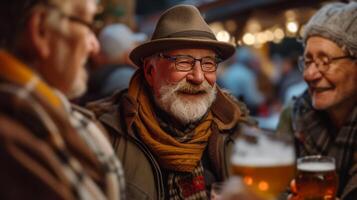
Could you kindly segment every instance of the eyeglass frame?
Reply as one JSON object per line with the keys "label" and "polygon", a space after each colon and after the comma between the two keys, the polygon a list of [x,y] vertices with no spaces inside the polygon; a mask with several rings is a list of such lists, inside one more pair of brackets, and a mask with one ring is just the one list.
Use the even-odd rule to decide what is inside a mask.
{"label": "eyeglass frame", "polygon": [[77,23],[86,27],[93,33],[94,33],[94,27],[93,23],[89,22],[85,21],[87,20],[82,19],[79,17],[72,15],[68,14],[63,11],[56,5],[49,3],[44,3],[44,5],[57,11],[60,15],[60,17],[68,19],[69,21]]}
{"label": "eyeglass frame", "polygon": [[[167,55],[163,53],[159,53],[158,56],[158,57],[166,59],[170,61],[173,61],[175,65],[175,69],[178,71],[183,72],[187,72],[192,71],[195,65],[196,61],[199,61],[200,63],[201,70],[204,72],[216,72],[217,68],[218,68],[218,64],[223,61],[221,58],[217,57],[218,56],[212,57],[208,56],[200,58],[196,58],[190,55],[177,55],[175,56]],[[176,62],[179,57],[187,57],[192,59],[191,65],[190,69],[185,70],[179,69],[178,68],[177,62]],[[204,69],[202,64],[202,60],[206,58],[209,58],[213,60],[215,64],[214,69],[215,70],[209,71],[208,71]]]}
{"label": "eyeglass frame", "polygon": [[[332,62],[343,59],[351,59],[353,60],[357,58],[351,55],[344,55],[342,56],[338,56],[334,57],[326,56],[323,57],[318,59],[319,63],[317,63],[315,59],[309,59],[311,63],[310,62],[309,66],[306,66],[306,59],[304,56],[300,56],[298,59],[298,67],[299,71],[303,73],[304,71],[310,67],[313,63],[315,64],[317,69],[321,72],[325,72],[329,70]],[[326,67],[324,68],[318,67],[321,65]],[[324,59],[328,59],[326,61],[322,60]]]}

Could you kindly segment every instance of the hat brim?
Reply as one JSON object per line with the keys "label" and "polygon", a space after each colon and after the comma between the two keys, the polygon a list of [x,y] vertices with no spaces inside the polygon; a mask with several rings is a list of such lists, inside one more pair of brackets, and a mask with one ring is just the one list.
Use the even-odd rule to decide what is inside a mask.
{"label": "hat brim", "polygon": [[217,52],[219,57],[223,60],[227,59],[234,54],[235,48],[232,44],[218,41],[203,39],[178,38],[165,38],[163,39],[158,39],[144,43],[132,50],[130,54],[130,58],[138,67],[142,67],[142,59],[143,59],[156,53],[175,49],[196,48],[208,48],[213,50]]}

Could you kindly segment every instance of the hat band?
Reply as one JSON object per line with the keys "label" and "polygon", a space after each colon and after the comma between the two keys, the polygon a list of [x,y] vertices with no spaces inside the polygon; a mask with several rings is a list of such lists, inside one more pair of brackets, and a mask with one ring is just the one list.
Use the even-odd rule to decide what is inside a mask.
{"label": "hat band", "polygon": [[153,39],[170,38],[206,38],[217,41],[216,37],[211,33],[210,32],[194,30],[189,30],[191,31],[186,31],[176,32],[172,34],[163,36],[161,37],[153,38]]}

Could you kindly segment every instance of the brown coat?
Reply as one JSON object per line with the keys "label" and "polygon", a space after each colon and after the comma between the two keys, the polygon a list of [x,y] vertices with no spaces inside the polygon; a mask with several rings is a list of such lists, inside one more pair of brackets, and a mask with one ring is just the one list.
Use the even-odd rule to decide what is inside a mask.
{"label": "brown coat", "polygon": [[[123,163],[127,186],[127,195],[128,199],[164,199],[165,196],[161,170],[159,165],[148,148],[136,135],[136,130],[132,123],[134,117],[137,113],[137,104],[127,94],[125,90],[114,95],[110,98],[90,104],[89,107],[97,114],[99,119],[105,126],[111,134],[112,141],[118,157]],[[214,115],[215,123],[214,129],[208,145],[208,151],[211,164],[220,180],[224,180],[231,174],[230,159],[235,136],[238,134],[238,126],[240,122],[251,122],[248,116],[248,112],[244,105],[234,99],[226,93],[219,90],[217,94],[217,98],[211,109]]]}

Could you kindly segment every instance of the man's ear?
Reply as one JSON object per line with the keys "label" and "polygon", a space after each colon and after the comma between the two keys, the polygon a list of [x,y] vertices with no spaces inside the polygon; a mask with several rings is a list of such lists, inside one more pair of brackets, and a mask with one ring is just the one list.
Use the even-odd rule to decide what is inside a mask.
{"label": "man's ear", "polygon": [[147,82],[149,85],[150,86],[154,85],[153,84],[153,79],[154,79],[153,77],[155,68],[153,62],[153,60],[149,58],[150,59],[145,59],[143,63],[144,71],[145,78]]}
{"label": "man's ear", "polygon": [[32,51],[37,54],[40,58],[47,58],[50,54],[50,35],[51,33],[49,28],[50,28],[46,22],[48,16],[48,12],[47,12],[43,9],[35,9],[32,13],[29,19],[27,24],[27,28],[29,33],[29,39],[31,43]]}

